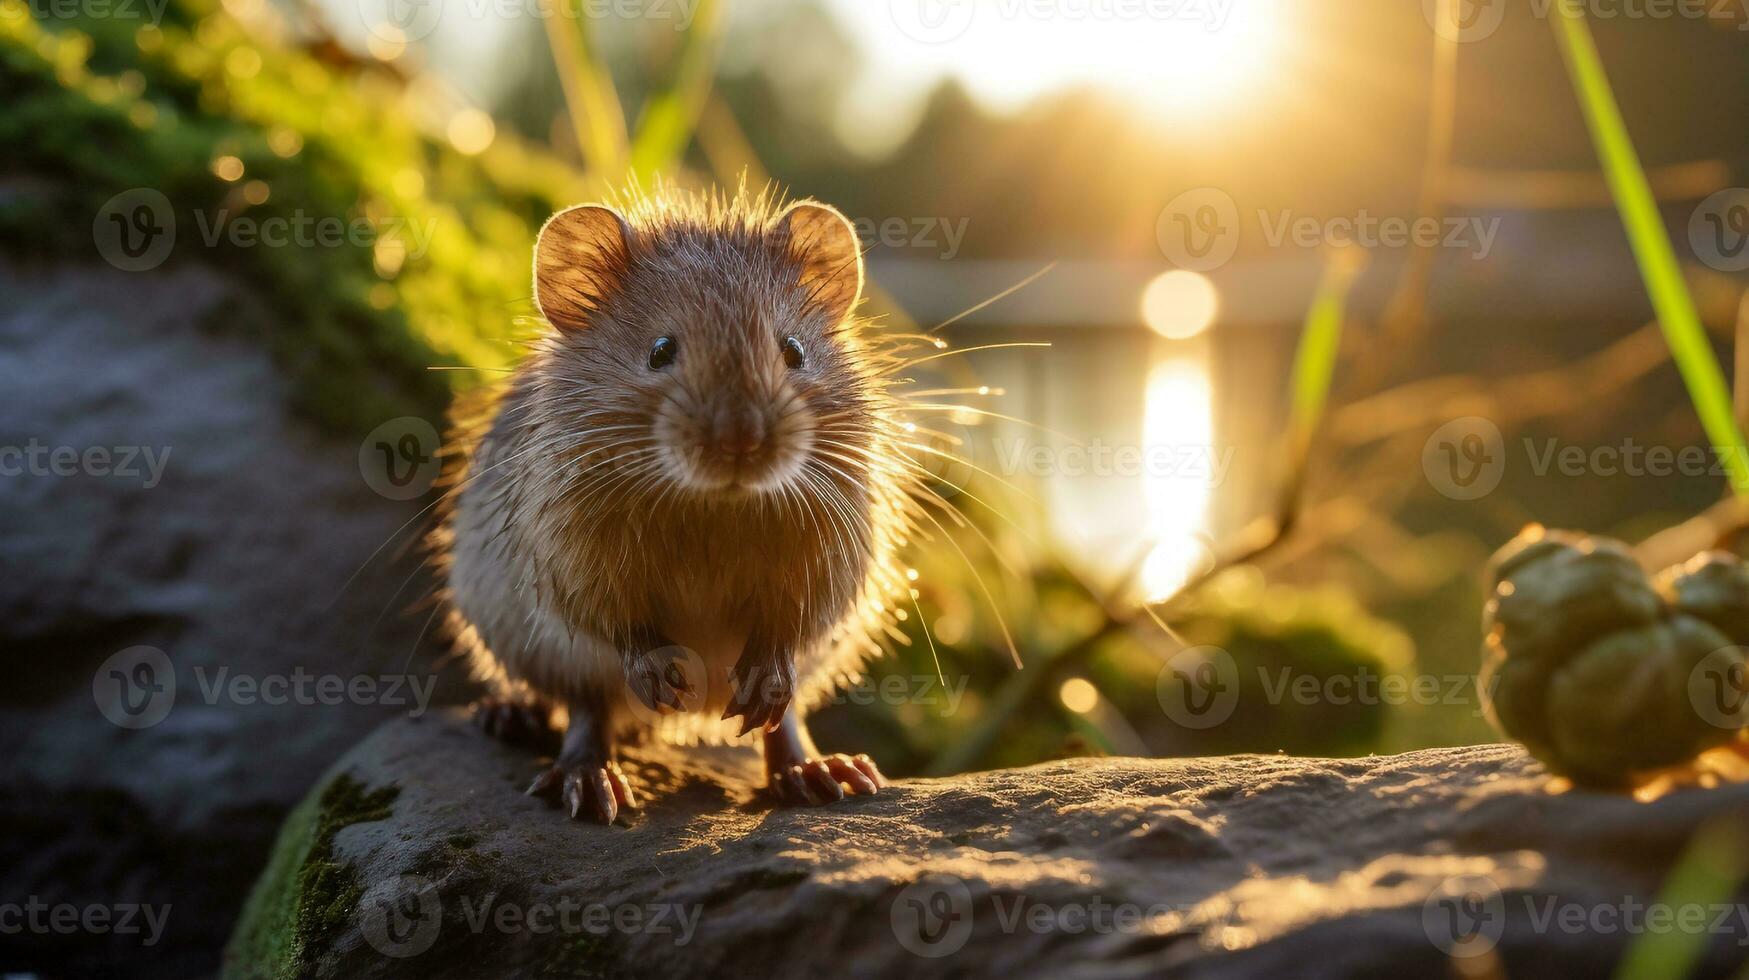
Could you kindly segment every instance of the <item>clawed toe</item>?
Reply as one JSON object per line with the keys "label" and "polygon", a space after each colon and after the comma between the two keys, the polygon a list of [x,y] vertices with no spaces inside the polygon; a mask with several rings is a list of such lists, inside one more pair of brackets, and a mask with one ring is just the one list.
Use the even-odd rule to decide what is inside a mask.
{"label": "clawed toe", "polygon": [[875,795],[887,782],[871,759],[865,755],[850,756],[835,754],[823,758],[804,760],[770,776],[769,787],[785,805],[817,806],[842,800],[847,796]]}
{"label": "clawed toe", "polygon": [[616,763],[608,762],[604,766],[556,764],[538,775],[527,790],[529,795],[542,796],[559,803],[570,818],[576,820],[586,819],[603,825],[613,823],[622,809],[637,809],[638,802],[629,782]]}

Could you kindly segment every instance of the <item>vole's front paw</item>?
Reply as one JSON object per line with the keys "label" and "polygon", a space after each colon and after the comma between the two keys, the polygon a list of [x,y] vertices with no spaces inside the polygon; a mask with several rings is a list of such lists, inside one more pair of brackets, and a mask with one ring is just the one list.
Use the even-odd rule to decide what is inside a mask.
{"label": "vole's front paw", "polygon": [[665,658],[649,652],[622,654],[622,660],[627,684],[635,697],[650,709],[664,714],[684,709],[689,700],[695,700],[696,691],[687,677],[682,664],[674,658]]}
{"label": "vole's front paw", "polygon": [[621,809],[637,809],[637,799],[628,781],[616,763],[610,761],[602,765],[558,763],[538,775],[526,792],[530,795],[542,796],[559,803],[571,819],[587,819],[604,825],[613,823]]}
{"label": "vole's front paw", "polygon": [[872,759],[866,755],[848,756],[841,753],[818,759],[803,759],[781,770],[774,768],[768,771],[768,790],[776,795],[780,803],[788,805],[816,806],[841,800],[846,796],[873,795],[887,783]]}
{"label": "vole's front paw", "polygon": [[721,716],[724,720],[739,716],[744,719],[739,734],[743,735],[756,728],[771,732],[778,727],[793,697],[795,674],[794,661],[789,656],[749,650],[738,660],[730,675],[731,688],[729,704]]}

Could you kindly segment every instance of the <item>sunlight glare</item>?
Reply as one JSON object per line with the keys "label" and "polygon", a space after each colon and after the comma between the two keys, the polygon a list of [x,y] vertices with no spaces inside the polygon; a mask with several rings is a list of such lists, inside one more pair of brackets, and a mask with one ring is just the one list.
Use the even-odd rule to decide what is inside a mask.
{"label": "sunlight glare", "polygon": [[1170,270],[1150,281],[1142,295],[1142,316],[1149,327],[1166,338],[1177,340],[1188,339],[1201,333],[1212,324],[1218,311],[1218,295],[1214,285],[1207,277],[1189,270]]}
{"label": "sunlight glare", "polygon": [[1075,4],[985,3],[974,0],[902,0],[944,14],[970,8],[943,37],[920,36],[917,27],[886,4],[854,0],[834,0],[834,9],[866,46],[868,62],[847,93],[839,128],[869,144],[889,142],[915,122],[924,95],[942,75],[953,76],[981,101],[1001,110],[1015,110],[1041,94],[1091,84],[1119,94],[1138,106],[1180,121],[1196,117],[1214,118],[1246,97],[1266,90],[1292,28],[1280,0],[1253,0],[1229,4],[1158,4],[1095,0]]}
{"label": "sunlight glare", "polygon": [[[1187,473],[1147,475],[1144,488],[1149,516],[1149,537],[1156,543],[1142,567],[1142,584],[1146,599],[1164,598],[1190,578],[1209,559],[1206,530],[1212,487],[1207,474]],[[1177,357],[1158,364],[1148,378],[1143,434],[1146,447],[1213,447],[1212,407],[1207,367],[1203,358]]]}

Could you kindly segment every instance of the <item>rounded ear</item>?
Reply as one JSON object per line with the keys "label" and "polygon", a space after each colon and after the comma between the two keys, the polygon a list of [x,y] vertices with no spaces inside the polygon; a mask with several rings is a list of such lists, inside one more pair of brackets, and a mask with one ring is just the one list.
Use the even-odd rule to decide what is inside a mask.
{"label": "rounded ear", "polygon": [[587,325],[590,313],[600,308],[608,294],[619,285],[627,271],[632,230],[625,220],[614,209],[598,204],[584,204],[559,212],[547,221],[537,236],[534,254],[534,296],[543,315],[559,329],[581,329]]}
{"label": "rounded ear", "polygon": [[860,242],[852,224],[837,209],[812,201],[802,201],[791,205],[776,220],[778,235],[802,268],[799,282],[812,301],[827,310],[834,325],[850,314],[860,297],[864,274]]}

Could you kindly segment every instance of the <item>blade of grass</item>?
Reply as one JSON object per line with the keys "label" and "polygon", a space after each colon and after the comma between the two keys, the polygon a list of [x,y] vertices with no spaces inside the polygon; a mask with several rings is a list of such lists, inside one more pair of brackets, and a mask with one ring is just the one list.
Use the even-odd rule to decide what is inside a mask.
{"label": "blade of grass", "polygon": [[[1740,826],[1725,820],[1702,824],[1672,869],[1653,905],[1671,909],[1701,908],[1715,910],[1729,906],[1749,867],[1749,844]],[[1616,980],[1648,980],[1692,975],[1713,937],[1705,930],[1678,929],[1663,931],[1648,930],[1632,943],[1615,971]]]}
{"label": "blade of grass", "polygon": [[698,124],[713,83],[725,20],[720,0],[700,0],[684,39],[672,86],[651,98],[636,125],[636,133],[630,153],[630,166],[637,178],[648,187],[656,175],[672,166],[685,151]]}
{"label": "blade of grass", "polygon": [[561,84],[569,117],[587,168],[598,178],[616,184],[624,175],[627,156],[627,135],[624,115],[611,75],[595,55],[590,19],[577,6],[578,0],[560,0],[566,5],[562,11],[553,11],[542,19]]}
{"label": "blade of grass", "polygon": [[1576,0],[1556,0],[1553,24],[1560,49],[1649,297],[1707,437],[1723,459],[1732,487],[1740,495],[1749,496],[1749,462],[1742,433],[1734,416],[1730,391],[1697,313],[1647,179],[1626,128],[1585,17]]}
{"label": "blade of grass", "polygon": [[1295,499],[1304,480],[1312,441],[1322,420],[1332,384],[1340,345],[1348,295],[1365,262],[1365,254],[1352,249],[1341,249],[1331,254],[1326,263],[1316,291],[1305,316],[1292,367],[1289,428],[1290,466],[1283,500]]}

